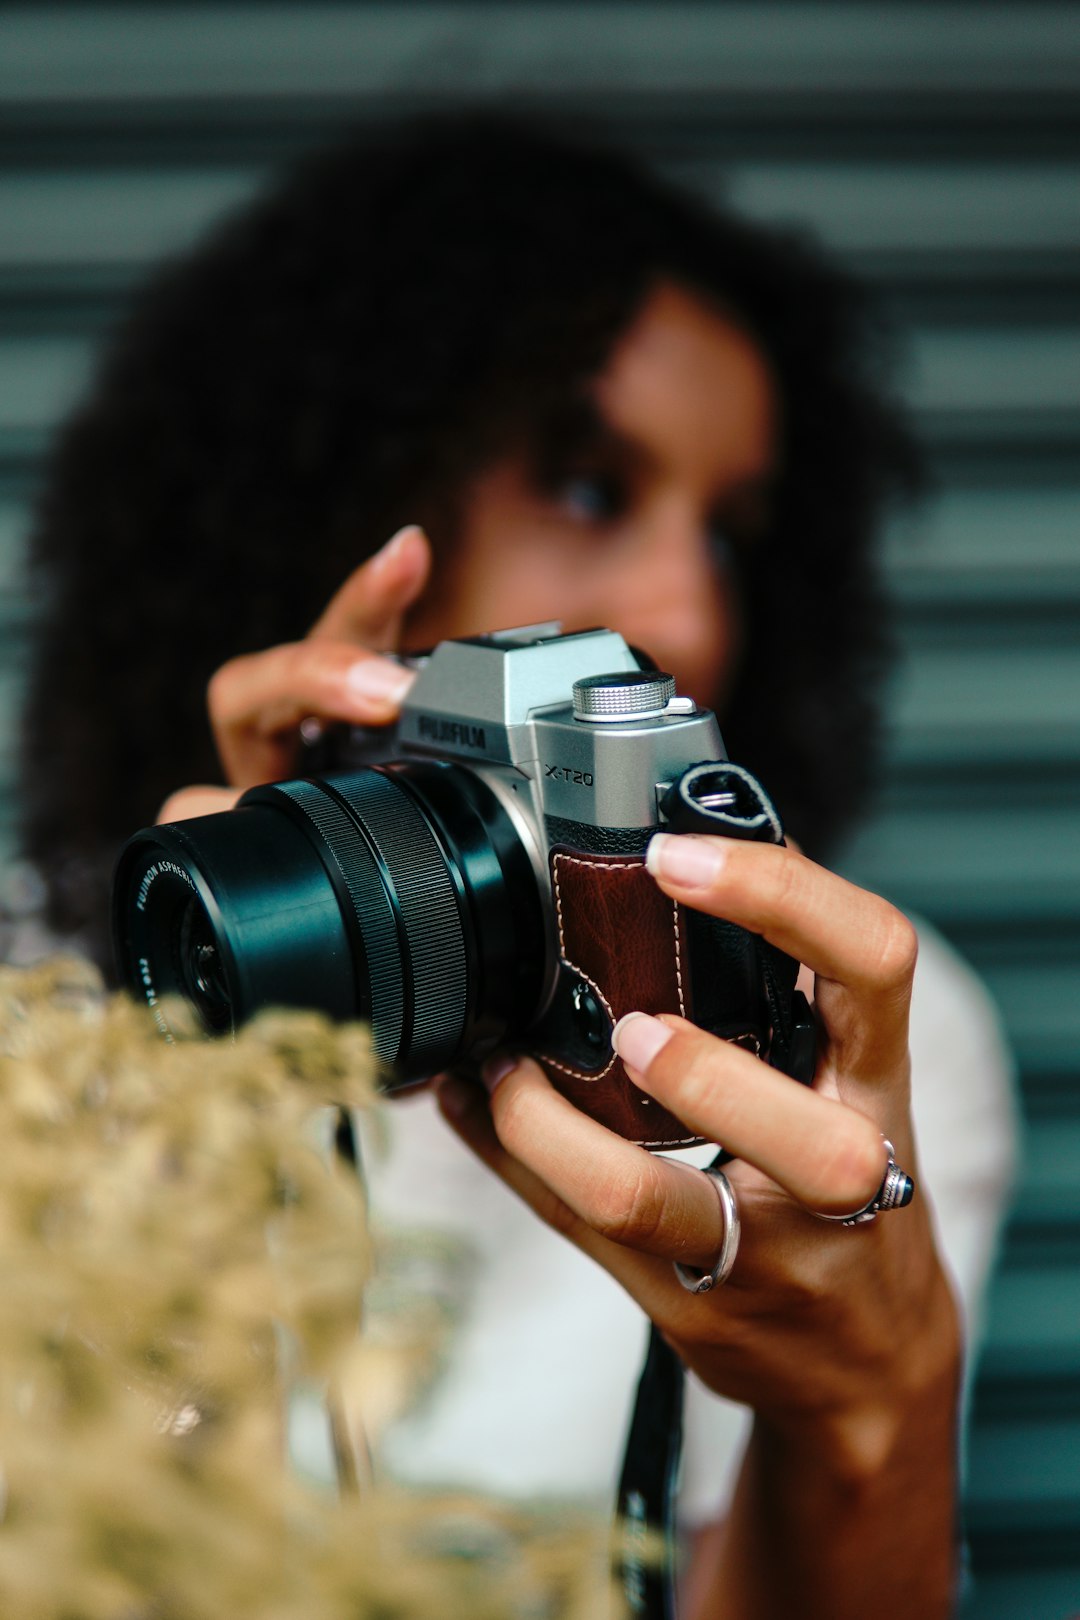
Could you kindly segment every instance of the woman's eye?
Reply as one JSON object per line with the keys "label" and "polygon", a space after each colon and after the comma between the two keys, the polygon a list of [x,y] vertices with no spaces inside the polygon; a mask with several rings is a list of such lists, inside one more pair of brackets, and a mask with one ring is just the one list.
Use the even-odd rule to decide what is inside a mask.
{"label": "woman's eye", "polygon": [[716,564],[726,570],[734,566],[738,560],[738,548],[732,538],[728,527],[723,521],[715,520],[708,525],[708,535],[711,552]]}
{"label": "woman's eye", "polygon": [[626,492],[618,479],[603,474],[576,474],[563,479],[556,490],[557,499],[564,509],[576,520],[588,523],[602,523],[614,520],[622,514],[626,506]]}
{"label": "woman's eye", "polygon": [[752,559],[759,551],[765,535],[765,523],[755,520],[752,524],[744,521],[741,514],[733,518],[731,514],[714,516],[708,523],[707,531],[710,548],[716,567],[736,575],[744,575]]}

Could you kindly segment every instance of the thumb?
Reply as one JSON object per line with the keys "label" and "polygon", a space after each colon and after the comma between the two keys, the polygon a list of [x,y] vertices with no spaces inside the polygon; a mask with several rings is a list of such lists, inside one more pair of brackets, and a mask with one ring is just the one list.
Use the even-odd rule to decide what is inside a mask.
{"label": "thumb", "polygon": [[430,544],[420,526],[409,525],[399,530],[379,551],[357,568],[339,589],[309,633],[315,639],[354,643],[373,651],[391,651],[397,647],[404,615],[422,593],[430,573],[432,558]]}

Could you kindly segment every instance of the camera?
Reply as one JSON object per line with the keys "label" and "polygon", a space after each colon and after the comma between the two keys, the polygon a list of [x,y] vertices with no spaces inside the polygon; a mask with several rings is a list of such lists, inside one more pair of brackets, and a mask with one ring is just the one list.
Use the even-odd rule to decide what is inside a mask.
{"label": "camera", "polygon": [[357,734],[363,751],[327,772],[253,788],[230,811],[143,830],[127,841],[118,863],[113,892],[113,934],[122,982],[149,1005],[168,1039],[176,996],[190,1005],[209,1034],[226,1034],[264,1006],[316,1007],[337,1019],[366,1019],[388,1089],[477,1061],[499,1045],[529,1052],[571,1102],[625,1137],[654,1149],[687,1145],[698,1138],[631,1083],[610,1045],[611,1028],[628,1010],[680,1013],[793,1073],[806,1066],[807,1021],[794,990],[796,963],[746,930],[678,906],[658,888],[643,865],[648,840],[657,829],[783,840],[777,813],[751,774],[727,760],[717,721],[610,629],[565,634],[549,623],[441,643],[422,659],[394,732]]}

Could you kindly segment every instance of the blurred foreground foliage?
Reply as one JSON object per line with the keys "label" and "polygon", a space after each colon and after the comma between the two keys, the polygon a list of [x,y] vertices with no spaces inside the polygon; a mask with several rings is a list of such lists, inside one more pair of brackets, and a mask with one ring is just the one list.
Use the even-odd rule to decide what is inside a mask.
{"label": "blurred foreground foliage", "polygon": [[385,1376],[386,1343],[368,1355],[360,1325],[363,1286],[372,1268],[362,1187],[346,1164],[315,1147],[310,1121],[321,1105],[367,1109],[374,1099],[366,1031],[303,1014],[264,1014],[233,1042],[163,1041],[148,1014],[122,998],[105,996],[91,968],[58,958],[31,970],[0,969],[0,1255],[0,1614],[24,1620],[219,1620],[227,1614],[269,1620],[587,1620],[614,1612],[598,1527],[568,1514],[409,1493],[368,1482],[340,1423],[335,1428],[340,1478],[361,1474],[359,1490],[316,1489],[286,1465],[285,1415],[291,1379],[318,1390],[332,1416],[338,1390]]}

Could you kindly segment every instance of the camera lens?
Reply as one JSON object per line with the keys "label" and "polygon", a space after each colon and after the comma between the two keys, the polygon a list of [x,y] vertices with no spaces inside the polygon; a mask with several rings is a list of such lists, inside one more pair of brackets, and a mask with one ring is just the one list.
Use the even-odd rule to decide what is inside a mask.
{"label": "camera lens", "polygon": [[209,1034],[226,1033],[267,1005],[301,1006],[371,1022],[375,1055],[400,1079],[417,1079],[484,1050],[531,1020],[543,995],[546,969],[546,937],[540,893],[529,855],[509,815],[479,776],[457,765],[409,762],[254,788],[233,811],[143,831],[130,840],[121,856],[114,885],[114,935],[122,980],[149,1003],[168,1033],[168,997],[178,995],[193,1008]]}
{"label": "camera lens", "polygon": [[217,943],[206,909],[196,896],[192,896],[185,909],[180,926],[179,950],[182,979],[186,993],[208,1030],[221,1033],[232,1027],[232,1002]]}

